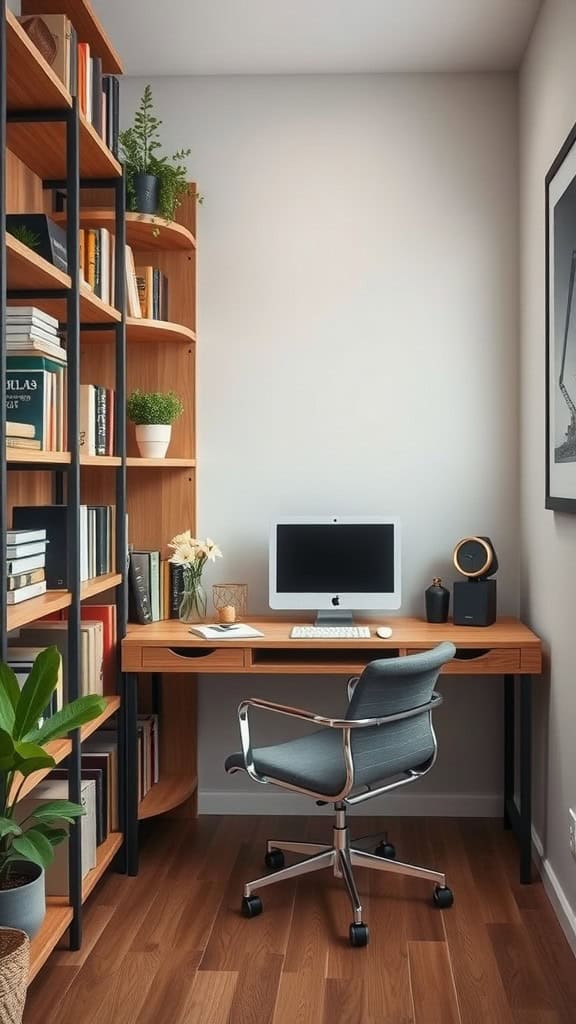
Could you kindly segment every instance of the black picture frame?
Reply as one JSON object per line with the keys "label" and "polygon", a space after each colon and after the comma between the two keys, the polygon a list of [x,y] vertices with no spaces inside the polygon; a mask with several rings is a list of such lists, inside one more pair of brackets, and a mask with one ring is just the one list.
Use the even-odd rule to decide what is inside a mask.
{"label": "black picture frame", "polygon": [[546,342],[545,374],[546,384],[545,419],[545,473],[546,485],[545,508],[559,512],[576,513],[576,127],[575,123],[545,177],[545,296]]}

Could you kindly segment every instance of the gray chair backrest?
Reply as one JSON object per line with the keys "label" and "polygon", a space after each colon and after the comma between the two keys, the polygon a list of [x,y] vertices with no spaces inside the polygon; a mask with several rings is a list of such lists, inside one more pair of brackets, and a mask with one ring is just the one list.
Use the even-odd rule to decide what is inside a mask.
{"label": "gray chair backrest", "polygon": [[[455,646],[445,641],[430,650],[400,658],[375,660],[367,665],[354,689],[346,714],[347,719],[378,718],[414,709],[429,703],[441,667],[455,656]],[[387,723],[379,727],[352,730],[352,739],[355,782],[362,784],[373,783],[393,773],[417,768],[433,756],[435,748],[434,738],[428,710],[400,722]]]}

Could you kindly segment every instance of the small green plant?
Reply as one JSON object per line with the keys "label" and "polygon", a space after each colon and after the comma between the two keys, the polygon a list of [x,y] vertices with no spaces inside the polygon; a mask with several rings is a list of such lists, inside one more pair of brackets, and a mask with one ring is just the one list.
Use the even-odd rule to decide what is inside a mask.
{"label": "small green plant", "polygon": [[24,225],[18,225],[12,228],[7,228],[7,230],[12,236],[31,249],[37,249],[40,245],[40,236],[30,228]]}
{"label": "small green plant", "polygon": [[192,193],[187,179],[186,159],[191,153],[191,149],[180,149],[170,157],[158,155],[161,148],[159,132],[162,121],[153,114],[153,99],[150,85],[146,85],[139,107],[135,114],[133,126],[120,133],[120,151],[126,174],[127,205],[130,210],[135,210],[136,196],[134,181],[135,175],[142,174],[155,175],[159,181],[159,201],[157,213],[169,222],[173,221],[177,209],[186,195],[192,195],[201,204],[204,198],[198,193]]}
{"label": "small green plant", "polygon": [[183,413],[183,404],[179,396],[173,392],[161,393],[148,393],[136,390],[127,398],[127,414],[130,421],[137,425],[170,425]]}
{"label": "small green plant", "polygon": [[80,805],[64,800],[55,800],[39,805],[30,816],[19,822],[16,818],[19,793],[27,778],[35,772],[55,767],[55,760],[44,748],[49,741],[60,738],[101,714],[106,706],[105,700],[95,695],[83,696],[71,702],[39,724],[57,685],[60,666],[60,655],[56,647],[49,647],[38,655],[21,691],[15,675],[6,664],[0,662],[0,882],[9,881],[11,867],[15,861],[28,860],[46,869],[54,859],[54,848],[67,837],[67,830],[61,827],[62,822],[70,823],[85,812]]}

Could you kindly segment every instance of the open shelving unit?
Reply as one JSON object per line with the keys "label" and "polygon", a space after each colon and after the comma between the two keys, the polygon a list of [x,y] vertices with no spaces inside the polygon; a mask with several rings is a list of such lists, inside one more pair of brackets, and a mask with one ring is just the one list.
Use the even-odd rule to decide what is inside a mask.
{"label": "open shelving unit", "polygon": [[[3,9],[0,27],[0,304],[0,542],[3,546],[13,505],[63,503],[67,509],[67,590],[54,590],[18,605],[7,604],[5,559],[0,559],[0,656],[5,659],[9,632],[65,609],[68,625],[68,700],[80,696],[81,672],[80,616],[82,603],[101,596],[115,606],[118,646],[125,633],[127,613],[126,547],[126,323],[124,307],[124,260],[125,222],[123,169],[9,9]],[[65,453],[6,448],[6,304],[36,306],[57,317],[66,330],[68,435]],[[82,937],[82,905],[123,848],[125,839],[125,801],[121,802],[121,831],[111,833],[97,851],[97,866],[82,879],[81,862],[81,821],[71,829],[69,844],[69,898],[48,898],[45,920],[31,944],[31,981],[67,932],[71,948],[79,948]],[[116,309],[103,301],[80,280],[78,236],[85,195],[99,189],[112,197],[108,226],[116,237]],[[5,231],[5,213],[48,213],[53,219],[53,189],[66,196],[68,269],[65,274]],[[82,743],[110,718],[117,724],[120,769],[119,794],[123,794],[126,771],[125,706],[118,648],[116,692],[106,694],[106,708],[100,716],[68,737],[47,745],[56,763],[67,766],[70,800],[80,801]],[[106,502],[117,506],[114,543],[116,571],[81,583],[79,558],[80,504],[102,504],[102,479],[106,486]],[[116,393],[114,456],[81,456],[78,446],[80,382],[103,382]],[[104,73],[121,74],[119,58],[87,0],[22,0],[23,14],[65,13],[102,63]],[[96,345],[82,345],[92,335],[106,339],[107,378],[101,380]],[[27,778],[18,793],[21,800],[49,773],[42,770]]]}

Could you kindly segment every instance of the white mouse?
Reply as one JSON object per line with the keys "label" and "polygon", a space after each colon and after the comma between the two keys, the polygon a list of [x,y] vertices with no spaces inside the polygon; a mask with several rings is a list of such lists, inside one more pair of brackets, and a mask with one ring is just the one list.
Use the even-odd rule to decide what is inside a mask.
{"label": "white mouse", "polygon": [[376,633],[379,638],[386,639],[392,637],[392,629],[388,626],[381,626],[376,629]]}

